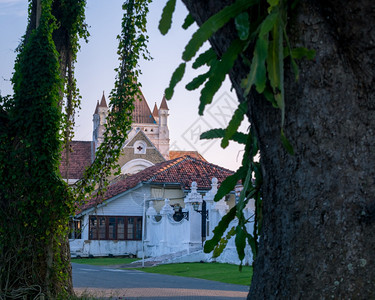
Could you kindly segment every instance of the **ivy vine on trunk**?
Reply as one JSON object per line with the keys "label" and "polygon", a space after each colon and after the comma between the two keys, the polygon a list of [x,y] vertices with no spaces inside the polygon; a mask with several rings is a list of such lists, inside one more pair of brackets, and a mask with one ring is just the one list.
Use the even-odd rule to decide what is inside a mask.
{"label": "ivy vine on trunk", "polygon": [[130,125],[134,99],[138,94],[138,60],[140,56],[149,57],[146,47],[148,37],[144,34],[149,1],[125,1],[124,6],[123,30],[119,38],[119,55],[120,65],[110,104],[112,111],[108,119],[107,132],[104,142],[98,151],[95,161],[82,180],[72,187],[62,180],[59,170],[62,147],[69,153],[69,142],[72,137],[75,110],[79,107],[80,99],[74,76],[74,65],[79,47],[78,39],[88,37],[84,20],[85,0],[31,0],[29,5],[29,21],[25,37],[18,49],[19,53],[16,61],[13,79],[14,96],[0,97],[0,179],[2,183],[0,187],[0,217],[2,221],[0,225],[0,298],[66,298],[73,294],[68,237],[68,218],[73,215],[77,204],[82,202],[87,195],[99,187],[105,186],[108,175],[112,173]]}

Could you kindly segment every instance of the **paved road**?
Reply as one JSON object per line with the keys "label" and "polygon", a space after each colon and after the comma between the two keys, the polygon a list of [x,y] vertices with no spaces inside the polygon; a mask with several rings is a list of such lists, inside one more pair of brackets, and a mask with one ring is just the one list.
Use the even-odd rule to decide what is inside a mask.
{"label": "paved road", "polygon": [[103,267],[79,264],[72,263],[73,271],[73,285],[77,294],[85,294],[92,295],[103,298],[122,299],[155,299],[160,300],[185,299],[234,300],[242,300],[246,299],[248,288],[247,286],[228,284],[206,280],[166,275],[155,274],[134,270],[128,270],[112,269],[108,267]]}

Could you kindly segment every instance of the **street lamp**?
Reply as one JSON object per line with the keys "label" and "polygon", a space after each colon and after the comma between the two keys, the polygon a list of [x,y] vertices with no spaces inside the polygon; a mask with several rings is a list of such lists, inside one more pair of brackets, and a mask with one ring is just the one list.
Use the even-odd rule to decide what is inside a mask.
{"label": "street lamp", "polygon": [[207,231],[206,226],[208,218],[209,220],[209,215],[207,210],[206,207],[206,201],[203,200],[202,205],[202,210],[199,210],[199,202],[193,202],[192,205],[194,210],[202,215],[201,238],[202,236],[202,246],[206,239],[207,233],[206,233]]}
{"label": "street lamp", "polygon": [[183,211],[182,210],[182,206],[181,208],[180,204],[176,203],[173,207],[174,212],[173,219],[178,222],[185,218],[188,222],[189,218],[189,212]]}

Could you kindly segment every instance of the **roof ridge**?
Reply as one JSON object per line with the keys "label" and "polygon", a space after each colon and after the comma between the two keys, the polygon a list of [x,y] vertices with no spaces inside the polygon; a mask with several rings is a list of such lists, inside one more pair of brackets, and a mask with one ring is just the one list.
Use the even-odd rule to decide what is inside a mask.
{"label": "roof ridge", "polygon": [[207,164],[211,166],[213,166],[222,170],[228,171],[231,172],[235,172],[231,170],[220,166],[209,162],[205,160],[203,160],[197,159],[189,155],[186,155],[183,157],[188,158],[192,160],[201,162],[207,165]]}
{"label": "roof ridge", "polygon": [[178,158],[174,158],[176,159],[166,161],[159,164],[161,164],[166,163],[166,166],[161,170],[159,170],[150,177],[147,181],[153,180],[157,176],[165,172],[169,169],[175,166],[176,166],[181,163],[184,159],[184,157],[180,157]]}

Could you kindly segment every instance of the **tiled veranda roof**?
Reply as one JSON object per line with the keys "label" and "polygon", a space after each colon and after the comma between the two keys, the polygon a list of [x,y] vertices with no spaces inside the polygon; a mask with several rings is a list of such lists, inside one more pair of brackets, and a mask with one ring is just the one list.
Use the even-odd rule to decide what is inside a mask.
{"label": "tiled veranda roof", "polygon": [[217,178],[219,184],[226,178],[234,173],[234,172],[216,165],[200,160],[194,158],[189,156],[185,156],[160,163],[145,169],[133,175],[128,176],[122,179],[118,180],[113,184],[109,186],[103,198],[99,201],[95,197],[91,199],[85,204],[78,209],[81,212],[98,204],[133,188],[142,183],[156,184],[163,183],[176,183],[181,185],[182,189],[189,190],[193,181],[196,181],[199,190],[207,190],[211,189],[211,181],[213,177]]}

